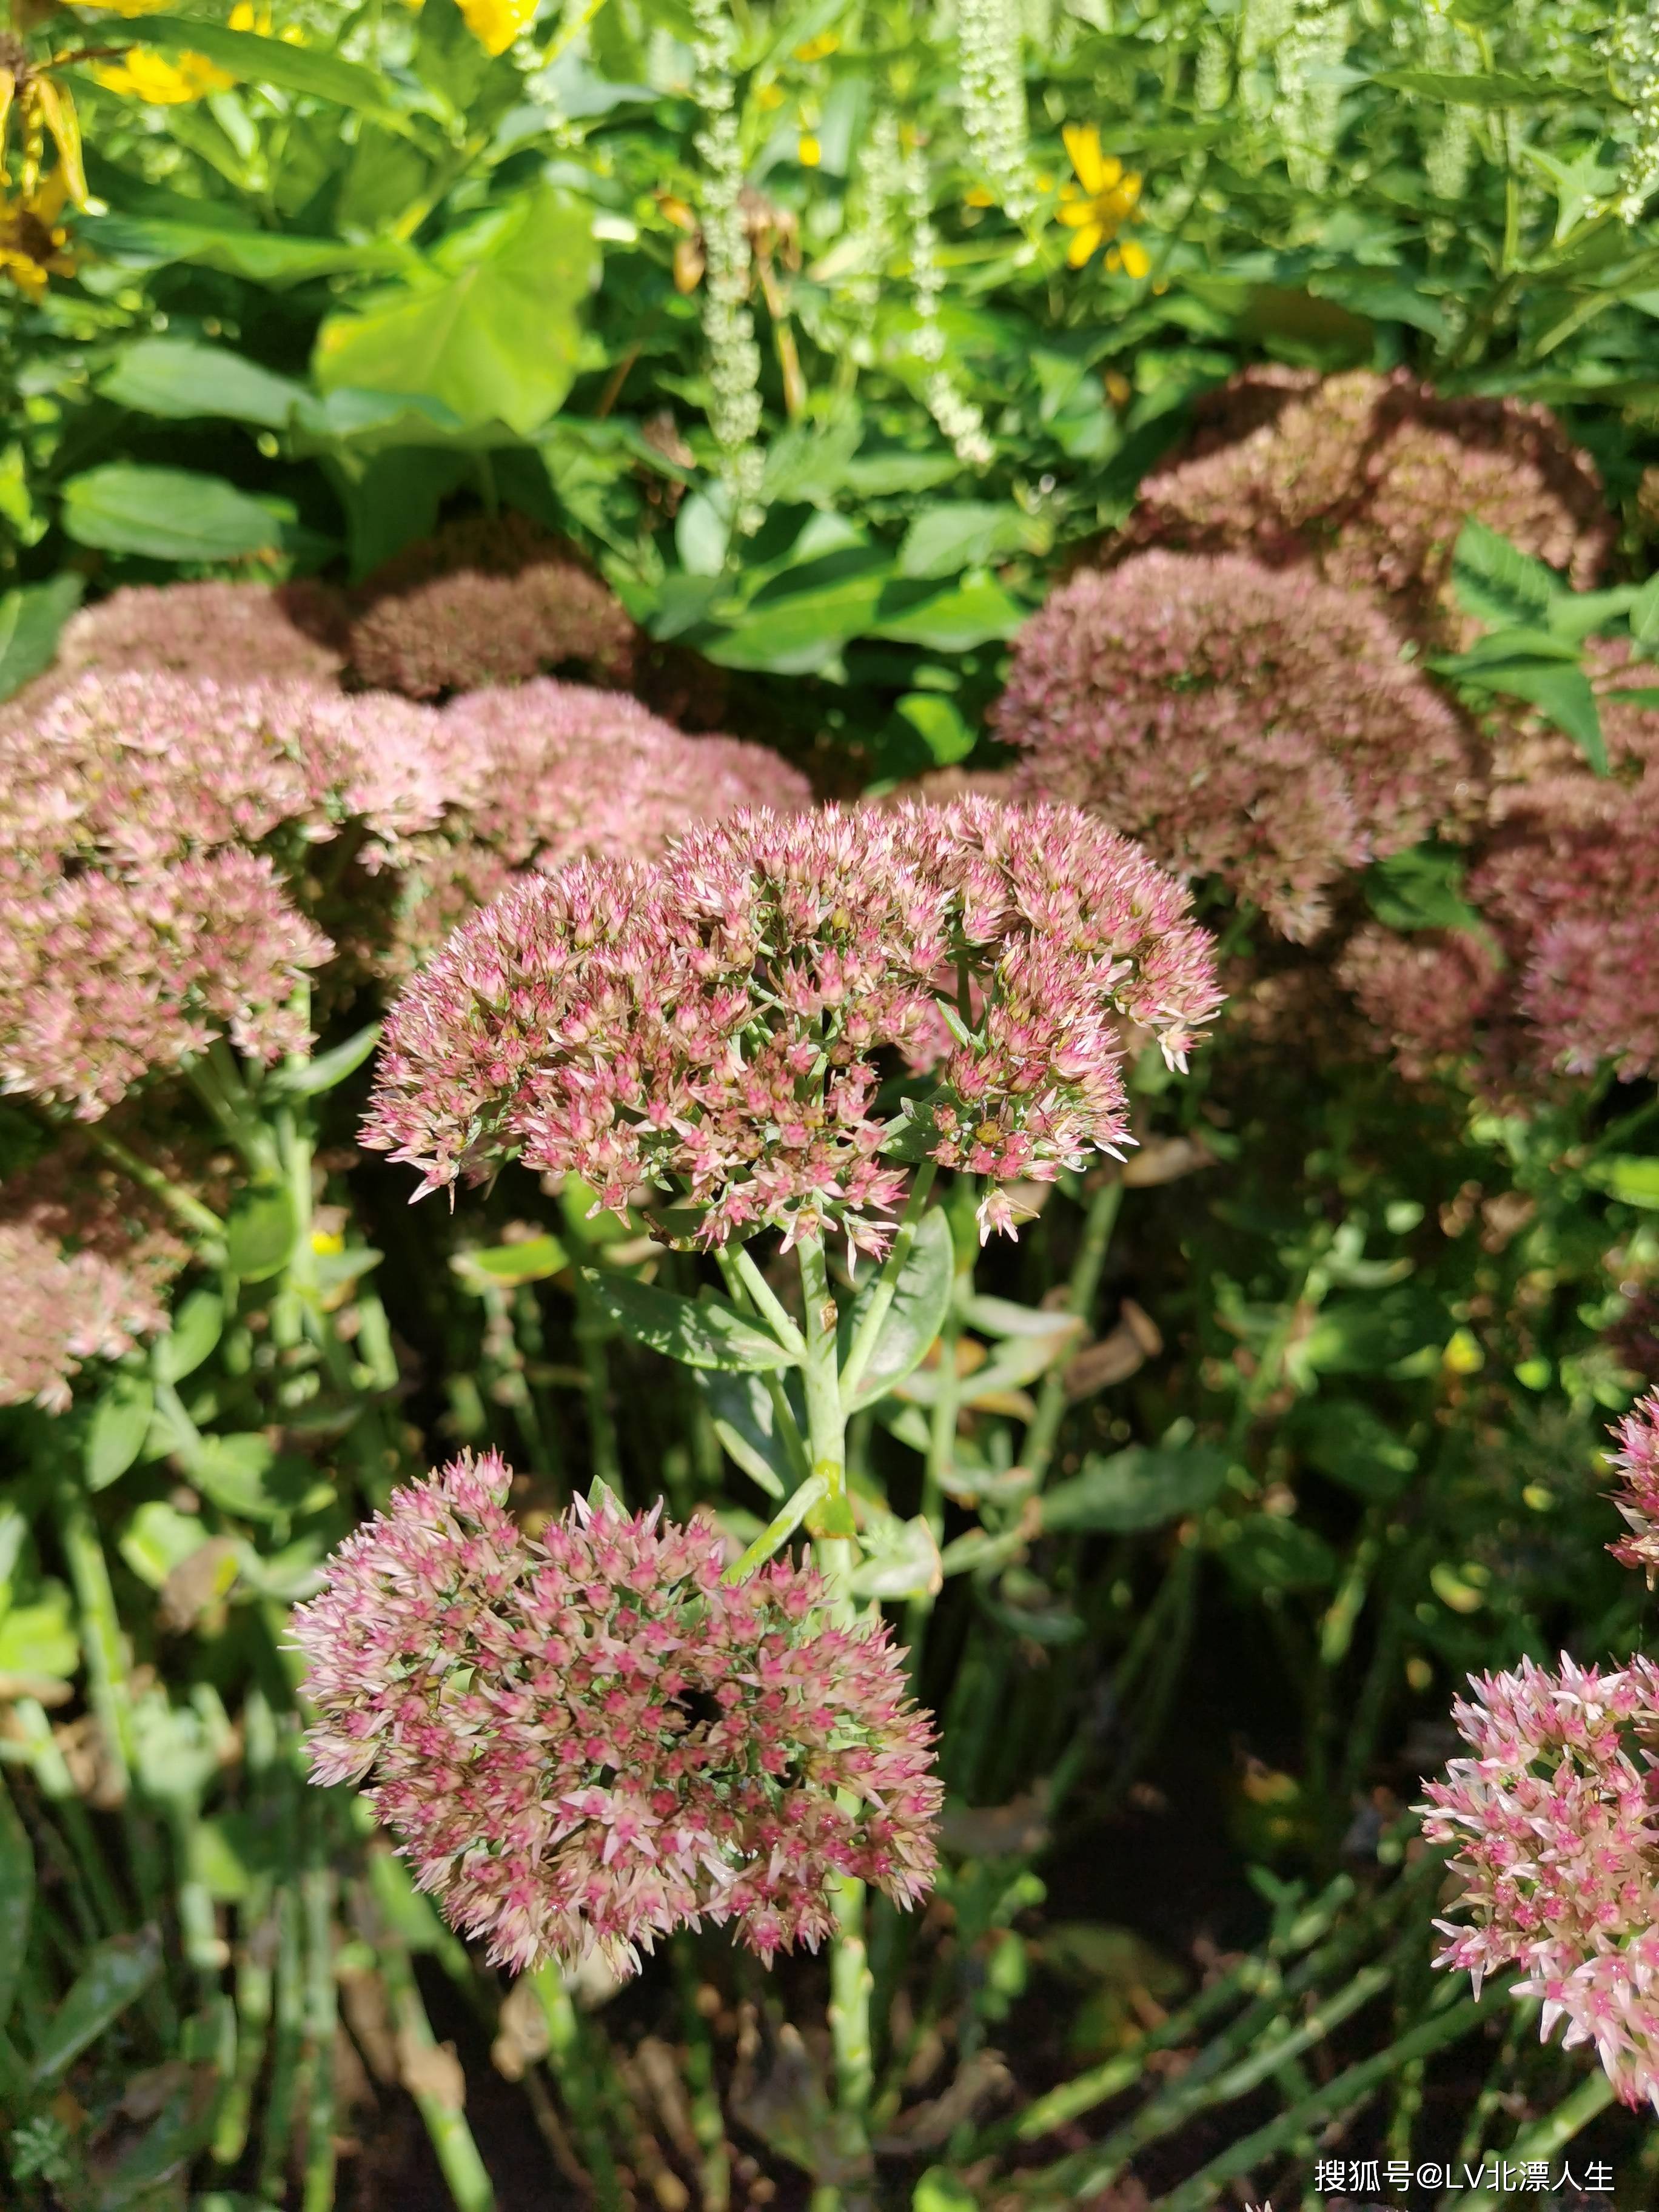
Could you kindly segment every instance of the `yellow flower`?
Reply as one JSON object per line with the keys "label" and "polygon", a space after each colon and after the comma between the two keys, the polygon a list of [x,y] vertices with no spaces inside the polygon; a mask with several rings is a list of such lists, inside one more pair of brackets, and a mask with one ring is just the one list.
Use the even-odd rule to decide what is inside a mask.
{"label": "yellow flower", "polygon": [[66,251],[68,234],[58,220],[68,196],[68,180],[61,166],[33,193],[21,193],[13,199],[0,194],[0,274],[32,301],[44,296],[50,275],[72,275],[75,264]]}
{"label": "yellow flower", "polygon": [[0,40],[0,185],[9,180],[6,155],[6,133],[15,108],[22,138],[22,156],[18,175],[22,205],[32,206],[41,186],[43,161],[48,142],[55,149],[64,194],[79,209],[88,205],[78,116],[70,89],[55,84],[48,72],[72,57],[59,56],[40,64],[31,61],[20,46]]}
{"label": "yellow flower", "polygon": [[[1139,173],[1126,173],[1121,161],[1103,152],[1099,131],[1092,126],[1066,125],[1061,135],[1082,191],[1071,185],[1062,188],[1062,203],[1058,210],[1060,221],[1075,232],[1066,258],[1074,269],[1084,266],[1097,249],[1115,238],[1122,223],[1133,218],[1143,182]],[[1133,248],[1139,267],[1129,272],[1144,274],[1147,264],[1143,250]],[[1121,265],[1128,266],[1126,249],[1120,252]]]}
{"label": "yellow flower", "polygon": [[763,111],[770,112],[781,106],[785,98],[784,89],[774,81],[769,81],[759,86],[756,93],[757,102]]}
{"label": "yellow flower", "polygon": [[247,32],[269,36],[272,27],[272,14],[269,5],[257,11],[248,0],[238,0],[228,18],[228,27],[238,31]]}
{"label": "yellow flower", "polygon": [[801,63],[809,64],[825,58],[839,50],[841,40],[839,35],[832,31],[824,31],[809,40],[794,50],[794,58]]}
{"label": "yellow flower", "polygon": [[798,157],[802,167],[817,167],[822,160],[822,150],[819,140],[810,132],[803,132],[799,139]]}
{"label": "yellow flower", "polygon": [[975,209],[988,209],[997,204],[994,194],[983,185],[975,185],[969,188],[964,196],[964,204],[967,207]]}
{"label": "yellow flower", "polygon": [[164,11],[173,4],[173,0],[73,0],[73,4],[79,6],[95,6],[100,12],[131,18]]}
{"label": "yellow flower", "polygon": [[122,64],[97,68],[93,73],[97,82],[117,94],[152,106],[184,105],[234,85],[235,78],[197,52],[182,52],[173,60],[146,48],[134,47]]}
{"label": "yellow flower", "polygon": [[491,57],[503,53],[536,16],[539,0],[459,0],[459,9],[469,30]]}

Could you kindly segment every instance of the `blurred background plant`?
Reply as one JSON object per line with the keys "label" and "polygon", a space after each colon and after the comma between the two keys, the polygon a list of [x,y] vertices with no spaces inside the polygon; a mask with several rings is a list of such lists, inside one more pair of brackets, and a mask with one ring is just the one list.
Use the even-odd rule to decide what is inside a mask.
{"label": "blurred background plant", "polygon": [[[0,1237],[9,1295],[0,1335],[0,2174],[28,2208],[620,2205],[1204,2203],[1312,2189],[1318,2159],[1605,2158],[1638,2187],[1654,2153],[1591,2057],[1540,2043],[1536,2007],[1432,1976],[1444,1868],[1411,1816],[1466,1672],[1639,1650],[1648,1601],[1613,1561],[1608,1425],[1659,1373],[1655,816],[1659,487],[1656,27],[1646,9],[964,0],[924,12],[854,0],[61,9],[21,0],[0,40]],[[972,1179],[950,1176],[847,1445],[866,1601],[887,1608],[941,1730],[943,1878],[922,1914],[871,1908],[872,2063],[850,2157],[822,1960],[759,1967],[713,1932],[675,1936],[636,1983],[546,1968],[511,1984],[449,1933],[344,1792],[304,1790],[289,1611],[358,1519],[459,1445],[505,1450],[532,1533],[599,1476],[750,1545],[794,1479],[765,1370],[659,1363],[660,1307],[716,1279],[641,1201],[623,1220],[520,1170],[446,1217],[356,1142],[382,1016],[400,983],[512,876],[586,852],[649,860],[692,821],[921,784],[1085,804],[1191,878],[1231,998],[1188,1075],[1133,1050],[1129,1160],[1020,1191],[1021,1237],[980,1250]]]}

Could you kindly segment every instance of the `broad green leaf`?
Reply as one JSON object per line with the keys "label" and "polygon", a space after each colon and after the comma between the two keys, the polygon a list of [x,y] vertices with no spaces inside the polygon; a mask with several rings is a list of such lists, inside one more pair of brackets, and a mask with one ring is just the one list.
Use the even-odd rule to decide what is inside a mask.
{"label": "broad green leaf", "polygon": [[280,1453],[264,1431],[207,1435],[176,1455],[192,1484],[222,1510],[244,1519],[263,1521],[318,1510],[333,1499],[334,1487],[301,1454]]}
{"label": "broad green leaf", "polygon": [[465,1250],[452,1256],[451,1267],[467,1287],[476,1289],[490,1286],[509,1288],[552,1277],[569,1264],[568,1255],[558,1238],[545,1234],[514,1243]]}
{"label": "broad green leaf", "polygon": [[896,702],[895,714],[915,735],[929,765],[947,766],[964,759],[974,749],[977,735],[965,720],[952,697],[936,691],[908,693]]}
{"label": "broad green leaf", "polygon": [[35,2051],[32,2074],[37,2089],[48,2087],[158,1978],[162,1961],[160,1938],[154,1927],[147,1927],[139,1934],[112,1936],[94,1947],[82,1971],[49,2022]]}
{"label": "broad green leaf", "polygon": [[594,282],[598,263],[586,212],[579,204],[550,187],[525,195],[481,240],[470,240],[477,258],[356,312],[329,317],[319,333],[314,360],[317,380],[325,393],[346,386],[379,392],[428,396],[449,408],[465,426],[497,421],[526,435],[556,412],[574,379],[580,334],[578,309]]}
{"label": "broad green leaf", "polygon": [[41,1595],[25,1604],[14,1604],[0,1621],[0,1675],[45,1682],[69,1680],[79,1668],[81,1652],[68,1594],[60,1583],[47,1583]]}
{"label": "broad green leaf", "polygon": [[1259,1512],[1225,1524],[1218,1541],[1218,1554],[1230,1572],[1252,1591],[1259,1593],[1328,1587],[1335,1582],[1340,1569],[1337,1555],[1323,1539],[1293,1519]]}
{"label": "broad green leaf", "polygon": [[703,646],[707,657],[720,665],[786,675],[811,673],[826,669],[850,639],[867,632],[881,599],[888,571],[884,562],[876,562],[869,550],[858,548],[856,572],[842,574],[817,587],[784,591],[779,585],[759,594],[743,617]]}
{"label": "broad green leaf", "polygon": [[724,1301],[712,1297],[696,1301],[633,1281],[617,1273],[583,1268],[580,1279],[594,1305],[626,1339],[693,1367],[745,1373],[780,1370],[796,1364],[793,1357],[781,1344]]}
{"label": "broad green leaf", "polygon": [[1630,1155],[1620,1155],[1591,1162],[1584,1170],[1585,1180],[1618,1201],[1645,1210],[1659,1210],[1659,1158]]}
{"label": "broad green leaf", "polygon": [[103,398],[142,413],[169,418],[216,416],[283,428],[295,406],[307,397],[306,386],[266,370],[227,349],[192,341],[155,337],[138,340],[120,349],[114,368],[100,380],[98,389]]}
{"label": "broad green leaf", "polygon": [[1462,611],[1494,627],[1533,626],[1547,628],[1551,605],[1563,587],[1556,573],[1479,520],[1472,517],[1463,523],[1453,552],[1452,580],[1455,594]]}
{"label": "broad green leaf", "polygon": [[94,1406],[86,1433],[83,1463],[88,1487],[94,1492],[106,1488],[130,1469],[143,1447],[154,1412],[155,1389],[148,1376],[118,1372]]}
{"label": "broad green leaf", "polygon": [[1051,538],[1051,532],[1011,502],[957,501],[927,507],[913,520],[897,555],[897,573],[907,579],[944,579],[988,563],[1002,555],[1020,551],[1043,552]]}
{"label": "broad green leaf", "polygon": [[257,1283],[279,1273],[289,1261],[294,1251],[297,1226],[295,1206],[286,1188],[279,1186],[245,1190],[238,1195],[227,1218],[225,1234],[226,1260],[231,1273],[246,1282]]}
{"label": "broad green leaf", "polygon": [[766,1494],[780,1501],[804,1478],[805,1468],[794,1465],[780,1431],[771,1392],[757,1375],[700,1371],[695,1380],[704,1398],[719,1441],[733,1461]]}
{"label": "broad green leaf", "polygon": [[1581,668],[1540,661],[1500,665],[1467,679],[1504,695],[1518,697],[1536,707],[1542,715],[1575,740],[1595,775],[1607,775],[1608,763],[1597,702],[1587,676]]}
{"label": "broad green leaf", "polygon": [[931,597],[914,598],[915,586],[909,584],[888,591],[862,633],[871,637],[917,645],[932,651],[955,653],[1012,636],[1031,612],[994,581],[969,581],[955,589]]}
{"label": "broad green leaf", "polygon": [[31,1845],[3,1776],[0,1773],[0,2029],[3,2029],[10,2012],[27,1949],[33,1898],[34,1867]]}
{"label": "broad green leaf", "polygon": [[1089,1454],[1079,1475],[1050,1488],[1042,1498],[1042,1521],[1045,1530],[1128,1532],[1158,1526],[1203,1509],[1220,1494],[1230,1465],[1225,1453],[1206,1445],[1176,1449],[1133,1446],[1109,1456]]}
{"label": "broad green leaf", "polygon": [[386,80],[372,69],[345,60],[312,44],[301,45],[228,27],[203,18],[182,19],[152,14],[123,25],[126,37],[139,44],[198,53],[238,80],[318,97],[343,106],[384,115],[388,112]]}
{"label": "broad green leaf", "polygon": [[1629,611],[1629,620],[1632,635],[1636,642],[1645,650],[1659,649],[1659,574],[1642,586],[1632,599]]}
{"label": "broad green leaf", "polygon": [[66,573],[38,585],[17,587],[0,596],[0,701],[9,697],[52,664],[63,626],[79,603],[85,586],[82,577]]}
{"label": "broad green leaf", "polygon": [[1372,913],[1389,927],[1398,930],[1478,930],[1483,927],[1480,915],[1462,896],[1465,866],[1462,857],[1448,848],[1422,846],[1393,855],[1372,866],[1362,878],[1365,896]]}
{"label": "broad green leaf", "polygon": [[[920,1365],[937,1340],[949,1309],[955,1264],[950,1224],[942,1210],[933,1210],[924,1215],[860,1382],[845,1400],[848,1412],[882,1398]],[[874,1297],[878,1278],[873,1273],[840,1316],[839,1351],[843,1365],[862,1319]]]}
{"label": "broad green leaf", "polygon": [[118,1547],[127,1565],[149,1588],[159,1589],[170,1574],[211,1540],[199,1514],[185,1513],[165,1501],[151,1499],[141,1505],[118,1539]]}
{"label": "broad green leaf", "polygon": [[68,537],[82,545],[166,561],[217,562],[278,546],[283,527],[273,511],[220,477],[134,463],[112,462],[71,477],[64,487],[62,520]]}
{"label": "broad green leaf", "polygon": [[279,1067],[266,1079],[264,1091],[288,1097],[316,1097],[334,1089],[368,1058],[379,1041],[382,1025],[377,1022],[368,1024],[337,1045],[297,1066]]}
{"label": "broad green leaf", "polygon": [[159,1380],[174,1383],[194,1371],[216,1346],[223,1325],[223,1304],[218,1294],[201,1288],[190,1293],[173,1314],[171,1331],[157,1340],[154,1352],[155,1371]]}
{"label": "broad green leaf", "polygon": [[337,240],[288,235],[225,223],[112,215],[87,221],[84,233],[105,254],[118,260],[159,265],[179,262],[210,268],[276,289],[342,273],[393,275],[419,264],[419,256],[401,242],[379,240],[355,244]]}

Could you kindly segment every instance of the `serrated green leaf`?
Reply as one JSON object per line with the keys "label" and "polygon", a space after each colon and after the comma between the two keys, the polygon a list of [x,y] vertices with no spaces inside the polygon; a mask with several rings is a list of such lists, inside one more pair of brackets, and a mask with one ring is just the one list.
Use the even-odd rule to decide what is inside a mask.
{"label": "serrated green leaf", "polygon": [[96,1492],[106,1488],[128,1471],[138,1456],[147,1437],[154,1409],[154,1386],[147,1376],[119,1372],[93,1406],[83,1451],[83,1465],[88,1489]]}
{"label": "serrated green leaf", "polygon": [[1363,888],[1371,912],[1389,927],[1401,931],[1436,930],[1475,931],[1484,927],[1480,915],[1462,896],[1465,863],[1462,856],[1443,847],[1418,847],[1392,856],[1373,866],[1363,877]]}
{"label": "serrated green leaf", "polygon": [[1479,74],[1407,69],[1379,73],[1374,81],[1386,88],[1450,104],[1485,108],[1516,107],[1532,108],[1555,104],[1566,95],[1568,88],[1550,80],[1498,72]]}
{"label": "serrated green leaf", "polygon": [[1494,627],[1529,626],[1547,629],[1552,604],[1562,587],[1560,579],[1544,563],[1524,553],[1486,525],[1472,517],[1464,522],[1454,550],[1452,569],[1453,591],[1462,611]]}
{"label": "serrated green leaf", "polygon": [[79,604],[84,587],[83,579],[75,574],[62,574],[40,584],[18,587],[0,596],[0,701],[10,697],[52,664],[64,624]]}
{"label": "serrated green leaf", "polygon": [[797,1364],[793,1355],[781,1345],[724,1301],[711,1297],[696,1301],[607,1272],[583,1268],[580,1279],[595,1307],[629,1340],[693,1367],[744,1372],[780,1370]]}

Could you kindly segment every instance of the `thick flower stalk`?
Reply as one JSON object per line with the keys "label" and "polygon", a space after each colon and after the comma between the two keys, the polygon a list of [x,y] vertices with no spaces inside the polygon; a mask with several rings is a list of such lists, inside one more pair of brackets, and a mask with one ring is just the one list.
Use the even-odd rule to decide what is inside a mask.
{"label": "thick flower stalk", "polygon": [[1023,25],[1019,0],[958,0],[957,17],[963,123],[974,162],[1010,217],[1018,222],[1030,211],[1035,201],[1028,170],[1028,124],[1022,52]]}
{"label": "thick flower stalk", "polygon": [[[693,1212],[687,1234],[712,1247],[777,1227],[789,1244],[842,1233],[857,1249],[883,1253],[906,1181],[903,1159],[925,1158],[987,1178],[982,1225],[1009,1227],[1006,1182],[1047,1177],[1128,1136],[1121,1063],[1125,1024],[1140,1025],[1176,1063],[1218,1001],[1210,939],[1188,919],[1189,896],[1135,847],[1073,808],[1015,809],[970,799],[944,808],[782,817],[760,811],[687,833],[655,866],[586,860],[515,888],[462,928],[392,1010],[363,1140],[419,1170],[423,1191],[487,1176],[503,1158],[586,1181],[618,1209],[641,1184],[659,1187]],[[882,1077],[909,1065],[916,1077],[903,1109],[878,1102]]]}
{"label": "thick flower stalk", "polygon": [[1237,556],[1201,558],[1152,551],[1105,572],[1082,571],[1059,589],[1018,635],[1006,689],[993,714],[999,735],[1027,754],[1013,782],[1016,795],[1085,805],[1187,877],[1215,878],[1260,906],[1279,933],[1297,941],[1315,935],[1328,919],[1329,888],[1343,872],[1413,844],[1467,798],[1474,770],[1456,718],[1410,662],[1386,618],[1362,597]]}
{"label": "thick flower stalk", "polygon": [[1322,379],[1316,372],[1269,366],[1249,368],[1200,405],[1193,442],[1146,479],[1130,538],[1200,551],[1249,550],[1274,565],[1310,562],[1331,582],[1381,593],[1409,625],[1441,637],[1455,635],[1460,620],[1448,595],[1451,557],[1462,524],[1471,515],[1584,586],[1596,580],[1612,544],[1613,527],[1595,471],[1545,408],[1509,399],[1443,398],[1401,372],[1387,377],[1360,369]]}
{"label": "thick flower stalk", "polygon": [[932,1829],[940,1801],[927,1718],[908,1701],[903,1662],[884,1629],[826,1626],[820,1578],[784,1559],[734,1586],[723,1579],[723,1545],[713,1531],[581,1503],[533,1540],[505,1512],[512,1472],[490,1453],[405,1488],[335,1553],[323,1594],[293,1616],[319,1720],[309,1742],[317,1781],[362,1783],[414,1870],[458,1930],[486,1940],[493,1960],[520,1972],[548,1960],[572,1966],[596,1950],[617,1972],[633,1970],[659,1935],[705,1922],[727,1925],[764,1960],[799,1941],[815,1948],[836,1927],[832,1892],[845,1879],[872,1882],[906,1907],[927,1893],[936,1860]]}
{"label": "thick flower stalk", "polygon": [[1613,1499],[1631,1533],[1608,1547],[1620,1563],[1643,1570],[1650,1589],[1659,1579],[1659,1389],[1644,1396],[1616,1431],[1619,1444],[1614,1462],[1618,1477]]}
{"label": "thick flower stalk", "polygon": [[717,446],[734,530],[746,535],[757,529],[764,514],[762,501],[764,457],[757,441],[762,422],[761,357],[749,303],[754,263],[743,205],[744,165],[733,74],[738,40],[732,16],[724,0],[690,0],[696,35],[691,46],[696,71],[694,94],[704,120],[694,143],[702,167],[696,191],[705,265],[703,323],[710,398],[708,417]]}
{"label": "thick flower stalk", "polygon": [[546,672],[573,667],[597,679],[623,684],[632,672],[635,628],[611,592],[572,546],[514,512],[465,518],[404,549],[368,578],[353,598],[346,649],[352,669],[363,684],[420,699],[519,682]]}
{"label": "thick flower stalk", "polygon": [[1452,1716],[1472,1754],[1452,1760],[1444,1780],[1428,1784],[1424,1830],[1430,1841],[1457,1847],[1451,1866],[1465,1884],[1457,1919],[1437,1923],[1449,1940],[1437,1964],[1470,1972],[1477,1989],[1485,1975],[1521,1967],[1512,1994],[1541,2000],[1543,2037],[1565,2021],[1564,2045],[1591,2044],[1621,2100],[1632,2106],[1659,2102],[1659,1814],[1650,1790],[1653,1749],[1659,1745],[1659,1669],[1642,1656],[1614,1673],[1577,1666],[1564,1656],[1559,1674],[1524,1660],[1517,1672],[1473,1679],[1474,1698],[1455,1704]]}
{"label": "thick flower stalk", "polygon": [[783,814],[811,803],[807,781],[770,749],[718,736],[687,737],[625,694],[538,678],[514,688],[470,691],[451,702],[433,726],[434,752],[447,805],[442,829],[432,835],[403,841],[396,854],[404,873],[392,970],[435,950],[451,929],[501,893],[527,867],[550,872],[580,854],[653,860],[691,823],[721,818],[745,806],[767,805]]}

